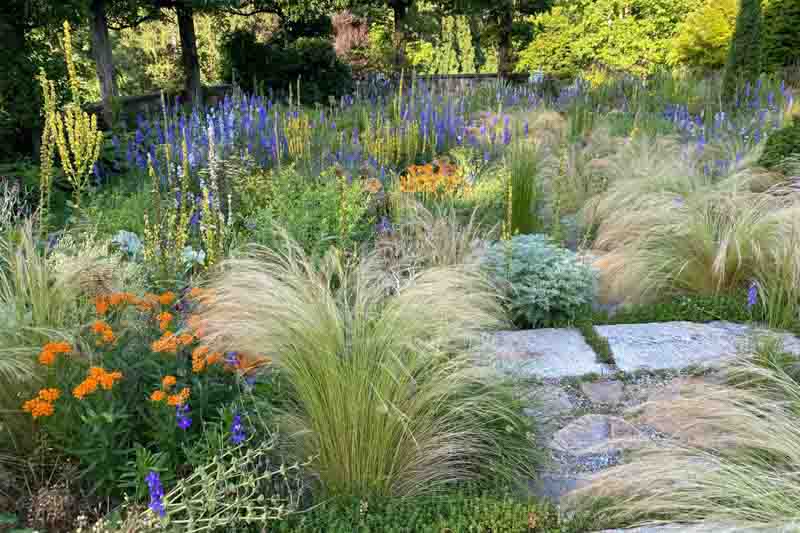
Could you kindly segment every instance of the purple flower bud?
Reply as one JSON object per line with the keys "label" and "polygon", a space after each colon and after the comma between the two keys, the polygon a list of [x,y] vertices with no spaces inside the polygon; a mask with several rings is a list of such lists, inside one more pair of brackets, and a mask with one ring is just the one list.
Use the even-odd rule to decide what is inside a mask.
{"label": "purple flower bud", "polygon": [[758,290],[757,285],[755,281],[751,281],[748,289],[747,304],[748,311],[757,303],[758,299]]}

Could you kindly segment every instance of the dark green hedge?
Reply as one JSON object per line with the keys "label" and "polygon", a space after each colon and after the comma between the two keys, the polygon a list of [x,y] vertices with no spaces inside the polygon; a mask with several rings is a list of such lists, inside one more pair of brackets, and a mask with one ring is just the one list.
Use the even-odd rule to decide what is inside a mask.
{"label": "dark green hedge", "polygon": [[274,40],[267,43],[258,42],[252,33],[240,30],[233,33],[227,38],[224,45],[225,63],[225,76],[230,82],[234,80],[247,91],[266,91],[270,90],[282,93],[288,92],[290,86],[295,89],[299,78],[302,103],[325,102],[329,96],[339,97],[351,92],[353,87],[352,73],[349,67],[336,56],[332,43],[328,39],[316,37],[301,37],[291,41],[282,41]]}

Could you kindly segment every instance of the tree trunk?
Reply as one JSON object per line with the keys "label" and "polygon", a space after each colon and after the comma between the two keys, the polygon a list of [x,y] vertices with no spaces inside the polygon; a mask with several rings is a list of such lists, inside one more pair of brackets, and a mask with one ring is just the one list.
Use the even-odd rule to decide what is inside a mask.
{"label": "tree trunk", "polygon": [[91,25],[92,53],[95,61],[97,78],[98,77],[103,105],[103,117],[107,126],[112,126],[112,99],[118,95],[111,44],[109,39],[108,22],[106,12],[106,0],[92,0],[91,7]]}
{"label": "tree trunk", "polygon": [[185,79],[185,91],[188,98],[198,104],[202,103],[202,87],[193,16],[193,8],[187,3],[176,7],[180,39],[181,39],[181,50],[182,62]]}
{"label": "tree trunk", "polygon": [[497,15],[498,33],[498,54],[497,58],[498,68],[498,73],[503,79],[508,79],[514,70],[515,63],[513,55],[512,33],[513,29],[513,2],[507,0],[502,3],[501,10]]}
{"label": "tree trunk", "polygon": [[395,48],[394,61],[395,72],[399,73],[404,68],[406,60],[405,55],[405,45],[406,37],[405,33],[406,27],[406,19],[409,6],[413,0],[392,0],[388,3],[392,9],[394,20],[393,43]]}

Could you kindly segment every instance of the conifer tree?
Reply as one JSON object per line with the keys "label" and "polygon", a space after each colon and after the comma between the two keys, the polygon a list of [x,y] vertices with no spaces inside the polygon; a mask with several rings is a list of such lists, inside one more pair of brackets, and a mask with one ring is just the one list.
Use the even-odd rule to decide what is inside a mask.
{"label": "conifer tree", "polygon": [[800,64],[800,0],[772,0],[764,9],[764,67],[769,69]]}
{"label": "conifer tree", "polygon": [[734,33],[729,52],[723,84],[723,96],[728,103],[733,103],[738,86],[747,81],[755,80],[761,74],[762,54],[762,21],[761,0],[741,0]]}

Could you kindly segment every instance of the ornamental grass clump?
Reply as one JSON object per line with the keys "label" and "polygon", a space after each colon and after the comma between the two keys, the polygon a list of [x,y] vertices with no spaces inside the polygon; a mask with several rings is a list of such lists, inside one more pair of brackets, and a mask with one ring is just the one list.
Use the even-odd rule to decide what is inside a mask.
{"label": "ornamental grass clump", "polygon": [[578,492],[573,502],[586,501],[581,496],[606,497],[612,504],[602,511],[600,519],[622,525],[680,521],[691,531],[690,524],[707,525],[703,531],[720,530],[725,525],[727,531],[796,531],[800,518],[800,388],[797,356],[785,353],[773,343],[762,343],[753,355],[742,358],[727,369],[728,386],[706,386],[695,394],[683,395],[680,399],[656,404],[651,408],[677,428],[677,440],[646,448],[629,463],[600,474],[589,487]]}
{"label": "ornamental grass clump", "polygon": [[215,285],[216,297],[203,316],[210,339],[242,350],[275,355],[275,363],[290,386],[291,401],[282,414],[282,428],[292,436],[297,457],[316,457],[312,466],[328,494],[362,496],[405,496],[434,491],[449,483],[489,476],[510,479],[531,471],[533,463],[528,422],[518,413],[508,386],[494,370],[481,364],[467,350],[483,331],[500,326],[498,296],[477,272],[455,266],[426,270],[405,281],[396,293],[389,296],[380,282],[376,258],[366,255],[356,265],[346,265],[335,251],[317,268],[295,243],[287,241],[279,250],[254,249],[249,257],[227,261]]}
{"label": "ornamental grass clump", "polygon": [[796,218],[800,204],[796,195],[780,196],[748,192],[711,191],[683,197],[667,193],[652,195],[646,207],[633,207],[599,228],[597,242],[612,249],[600,263],[609,292],[630,302],[646,302],[665,295],[685,294],[703,296],[730,294],[745,291],[754,277],[771,297],[772,308],[766,309],[771,326],[788,327],[787,314],[796,316],[799,249],[791,244],[797,242]]}

